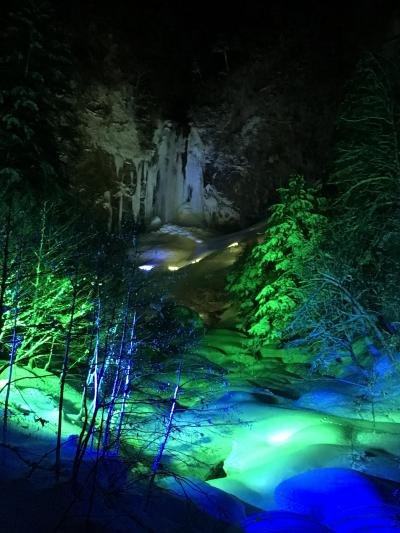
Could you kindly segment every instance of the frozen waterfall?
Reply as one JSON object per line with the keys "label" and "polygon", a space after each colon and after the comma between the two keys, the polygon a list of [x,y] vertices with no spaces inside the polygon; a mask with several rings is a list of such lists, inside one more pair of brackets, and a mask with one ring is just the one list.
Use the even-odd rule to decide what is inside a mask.
{"label": "frozen waterfall", "polygon": [[114,209],[118,211],[118,226],[128,217],[140,222],[148,223],[156,217],[160,218],[163,223],[175,223],[185,225],[200,225],[214,223],[226,223],[236,219],[238,215],[231,203],[210,185],[204,186],[204,172],[206,164],[206,150],[198,130],[193,125],[186,133],[170,122],[163,122],[155,131],[153,142],[154,149],[144,157],[123,161],[119,155],[113,154],[118,178],[117,189],[113,194],[114,202]]}

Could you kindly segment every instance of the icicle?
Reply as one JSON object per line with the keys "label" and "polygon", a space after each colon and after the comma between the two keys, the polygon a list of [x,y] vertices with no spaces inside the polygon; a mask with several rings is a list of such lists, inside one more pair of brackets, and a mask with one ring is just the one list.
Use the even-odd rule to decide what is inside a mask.
{"label": "icicle", "polygon": [[105,191],[104,194],[104,201],[103,205],[105,209],[106,209],[108,213],[108,217],[107,226],[108,233],[110,233],[112,229],[113,214],[113,210],[111,198],[111,192],[109,191]]}
{"label": "icicle", "polygon": [[[135,163],[132,163],[133,167],[130,174],[131,182],[131,188],[134,192],[131,197],[131,203],[132,215],[135,223],[137,223],[139,219],[140,214],[141,200],[141,181],[142,183],[140,172],[140,165],[136,166]],[[136,175],[136,183],[133,181]]]}
{"label": "icicle", "polygon": [[179,211],[179,218],[184,222],[197,223],[203,221],[204,201],[203,193],[204,189],[204,182],[203,178],[204,170],[204,147],[196,128],[192,127],[186,142],[186,163],[184,171],[184,186],[182,202]]}

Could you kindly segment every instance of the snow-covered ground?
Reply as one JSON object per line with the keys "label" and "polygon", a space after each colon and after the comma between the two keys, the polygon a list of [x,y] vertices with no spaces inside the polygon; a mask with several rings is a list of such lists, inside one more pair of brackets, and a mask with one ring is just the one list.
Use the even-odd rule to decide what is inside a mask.
{"label": "snow-covered ground", "polygon": [[[209,333],[200,349],[222,362],[232,363],[224,394],[215,398],[209,405],[181,411],[176,417],[175,425],[179,432],[168,443],[165,460],[171,467],[182,452],[194,456],[199,464],[208,465],[201,474],[201,468],[192,466],[175,478],[165,478],[154,493],[150,507],[144,508],[146,485],[139,481],[134,463],[111,456],[103,459],[96,470],[96,453],[89,454],[84,462],[78,487],[73,487],[69,481],[77,434],[80,428],[75,417],[80,405],[80,393],[70,384],[65,391],[67,401],[63,423],[62,474],[60,483],[54,485],[54,455],[57,409],[58,378],[46,372],[15,367],[11,396],[9,430],[0,455],[2,497],[0,505],[2,531],[29,532],[53,531],[59,525],[59,531],[82,530],[88,518],[93,531],[192,531],[248,531],[362,531],[361,527],[384,526],[384,531],[396,531],[400,509],[399,412],[391,412],[392,421],[373,421],[367,411],[356,411],[350,394],[341,404],[342,415],[336,417],[329,392],[331,387],[325,383],[326,404],[322,392],[318,391],[318,403],[307,409],[301,408],[301,397],[310,398],[312,383],[300,385],[292,373],[285,372],[286,361],[272,352],[257,362],[246,352],[242,336],[232,331],[221,330]],[[204,478],[204,473],[217,464],[221,465],[218,477],[207,482],[191,477],[191,470]],[[264,372],[271,374],[265,378],[275,392],[251,381]],[[192,506],[189,515],[185,511],[189,500]],[[297,389],[299,399],[290,398]],[[90,497],[94,490],[93,509]],[[336,386],[330,391],[338,395]],[[257,518],[248,518],[257,511]]]}
{"label": "snow-covered ground", "polygon": [[[209,484],[237,497],[248,504],[266,511],[276,510],[299,511],[301,497],[297,504],[283,504],[285,500],[276,496],[276,492],[286,481],[308,472],[328,471],[334,467],[339,485],[348,472],[358,473],[376,485],[377,499],[375,505],[397,504],[400,493],[400,450],[397,443],[400,437],[400,397],[393,391],[389,394],[382,394],[374,404],[365,400],[364,391],[352,384],[331,379],[317,379],[309,374],[306,360],[300,365],[298,355],[289,350],[266,349],[262,351],[262,361],[255,360],[245,348],[246,339],[236,332],[216,329],[209,331],[203,344],[202,353],[230,371],[228,375],[229,385],[226,395],[210,406],[210,412],[220,413],[222,408],[227,410],[220,429],[211,423],[208,428],[203,425],[197,443],[200,449],[207,442],[209,451],[204,455],[205,461],[223,462],[224,477],[210,480]],[[164,234],[169,234],[170,250],[181,237],[191,242],[185,249],[186,255],[173,255],[164,264],[177,266],[185,272],[176,285],[175,292],[199,310],[204,296],[204,286],[234,263],[249,241],[254,242],[262,232],[261,224],[249,230],[222,236],[185,234],[172,228],[164,229]],[[350,491],[347,496],[350,508],[363,504],[363,499],[357,499]],[[180,436],[184,447],[190,441],[193,446],[196,441],[193,432]],[[382,486],[390,483],[391,489],[381,498]],[[333,493],[325,501],[326,506],[336,509],[329,500],[338,496]],[[310,473],[307,483],[312,487],[316,482]],[[342,531],[348,516],[338,529],[331,525],[333,531]],[[215,288],[212,282],[208,302]],[[171,447],[179,448],[179,444],[172,443]],[[190,413],[184,413],[182,417],[190,417]]]}
{"label": "snow-covered ground", "polygon": [[[135,463],[113,456],[105,457],[96,468],[96,452],[88,454],[84,462],[78,486],[72,486],[69,480],[79,427],[74,416],[79,409],[81,394],[70,384],[66,391],[67,402],[63,422],[62,475],[59,483],[54,483],[54,455],[58,378],[42,371],[30,371],[16,367],[10,398],[10,428],[0,454],[0,483],[3,495],[0,501],[1,531],[29,532],[83,530],[88,520],[92,531],[270,531],[318,531],[351,532],[368,530],[396,531],[399,526],[400,501],[399,413],[392,412],[393,421],[373,421],[367,411],[355,411],[351,394],[341,403],[342,415],[337,417],[329,395],[330,385],[325,384],[326,404],[320,391],[317,404],[306,409],[300,407],[302,397],[310,396],[313,383],[300,382],[285,370],[289,356],[281,358],[274,352],[255,362],[244,348],[242,336],[232,331],[221,330],[209,333],[200,349],[212,356],[219,351],[219,362],[236,360],[222,394],[208,404],[181,411],[174,420],[177,431],[168,443],[165,454],[165,464],[173,467],[175,459],[185,452],[210,468],[201,468],[186,462],[187,469],[174,478],[160,476],[160,488],[156,488],[149,507],[145,507],[146,482],[141,481]],[[251,381],[264,372],[274,392]],[[221,468],[216,478],[204,482],[204,474],[219,463]],[[96,495],[92,505],[91,494]]]}
{"label": "snow-covered ground", "polygon": [[[63,421],[62,476],[57,484],[54,479],[54,457],[59,379],[44,371],[15,368],[10,397],[9,429],[0,451],[0,531],[15,532],[77,531],[226,532],[325,532],[398,531],[400,527],[400,399],[395,389],[386,391],[371,404],[359,388],[345,380],[317,379],[309,374],[308,356],[297,349],[279,350],[273,346],[263,348],[258,359],[253,356],[244,335],[231,329],[214,328],[208,331],[198,350],[199,355],[228,370],[222,387],[209,392],[207,402],[189,403],[176,413],[173,435],[168,441],[163,460],[166,470],[175,470],[176,476],[160,475],[149,506],[144,505],[148,479],[141,477],[143,470],[126,448],[123,460],[112,456],[98,462],[95,452],[86,456],[77,486],[72,486],[69,479],[80,424],[77,416],[81,401],[81,392],[73,381],[68,383]],[[210,303],[201,292],[208,283],[211,297],[223,280],[227,266],[233,263],[249,239],[256,239],[261,227],[225,236],[215,236],[191,229],[166,226],[142,238],[138,246],[138,266],[149,260],[156,261],[161,276],[173,265],[180,271],[171,270],[169,275],[176,276],[175,292],[182,300],[200,306],[200,299]],[[0,377],[0,400],[4,401],[8,375],[5,371]],[[148,430],[153,422],[150,418],[141,429]]]}

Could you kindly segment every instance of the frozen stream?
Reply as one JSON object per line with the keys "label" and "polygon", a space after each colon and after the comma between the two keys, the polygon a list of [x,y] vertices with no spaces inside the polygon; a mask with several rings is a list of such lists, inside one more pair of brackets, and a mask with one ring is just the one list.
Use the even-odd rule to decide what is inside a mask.
{"label": "frozen stream", "polygon": [[[219,268],[223,268],[234,261],[236,257],[236,252],[249,242],[255,240],[259,236],[263,235],[264,223],[260,223],[249,228],[232,233],[221,235],[197,228],[186,228],[170,224],[162,226],[159,230],[141,235],[138,240],[137,249],[131,249],[131,257],[136,260],[139,266],[148,265],[154,268],[168,269],[174,271],[199,263],[213,254],[218,255]],[[212,265],[206,264],[209,270],[215,270],[216,262]],[[231,259],[227,260],[227,250]]]}
{"label": "frozen stream", "polygon": [[[198,431],[192,429],[189,412],[181,414],[180,424],[191,426],[178,443],[170,443],[170,454],[189,444],[195,455],[197,446],[199,457],[211,466],[218,463],[223,464],[224,477],[208,480],[209,484],[239,498],[246,503],[263,510],[279,509],[310,514],[310,504],[304,503],[304,494],[314,492],[317,476],[321,475],[322,484],[333,468],[367,475],[376,498],[373,504],[396,503],[400,492],[395,488],[400,481],[400,423],[399,395],[393,391],[371,408],[371,402],[365,401],[365,392],[358,386],[332,379],[315,378],[309,374],[307,364],[300,364],[298,355],[292,351],[266,347],[260,360],[255,360],[246,348],[246,339],[234,330],[213,328],[208,331],[201,350],[203,354],[229,370],[229,383],[226,393],[215,401]],[[204,286],[208,286],[210,296],[215,288],[220,289],[223,282],[225,269],[234,263],[247,242],[256,240],[263,230],[261,225],[230,235],[219,236],[168,226],[141,239],[138,250],[139,264],[153,264],[155,268],[175,272],[178,278],[174,289],[179,298],[184,293],[187,302],[196,304],[196,298],[189,299],[188,292],[203,294]],[[361,487],[358,494],[346,494],[350,508],[371,503]],[[284,480],[296,479],[307,472],[319,472],[307,480],[300,490],[297,485],[293,487]],[[351,488],[353,480],[342,481],[339,474],[335,485],[342,483]],[[330,520],[337,510],[331,501],[325,501],[324,506],[333,505]],[[223,419],[230,421],[219,430],[218,423]],[[389,491],[391,498],[383,496]],[[302,494],[296,496],[296,489]]]}

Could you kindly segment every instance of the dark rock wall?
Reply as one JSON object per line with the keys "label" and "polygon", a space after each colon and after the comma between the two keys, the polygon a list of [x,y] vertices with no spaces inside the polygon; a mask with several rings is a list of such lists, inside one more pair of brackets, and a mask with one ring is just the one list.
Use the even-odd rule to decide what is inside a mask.
{"label": "dark rock wall", "polygon": [[[355,64],[365,49],[381,47],[384,42],[398,37],[399,13],[394,2],[371,0],[365,2],[323,3],[317,1],[268,3],[254,0],[244,6],[204,4],[195,12],[184,2],[168,3],[156,1],[128,6],[118,0],[111,9],[109,2],[88,3],[81,7],[76,1],[63,8],[65,18],[73,24],[79,13],[80,19],[72,31],[75,52],[79,57],[77,112],[81,121],[82,153],[75,165],[76,189],[89,192],[90,203],[109,211],[103,196],[109,194],[115,213],[119,210],[118,188],[124,180],[129,187],[138,183],[140,160],[154,166],[158,149],[157,132],[168,122],[184,140],[194,128],[200,139],[203,184],[198,183],[196,205],[204,204],[209,193],[221,212],[231,200],[233,210],[240,212],[235,222],[231,216],[227,222],[245,226],[265,217],[267,207],[274,201],[276,188],[285,183],[291,173],[301,172],[310,180],[324,179],[334,139],[336,113]],[[200,221],[218,225],[225,217],[207,213]],[[162,191],[184,189],[181,184],[157,185]],[[129,221],[131,210],[127,199],[123,218]],[[180,198],[171,198],[176,204]]]}

